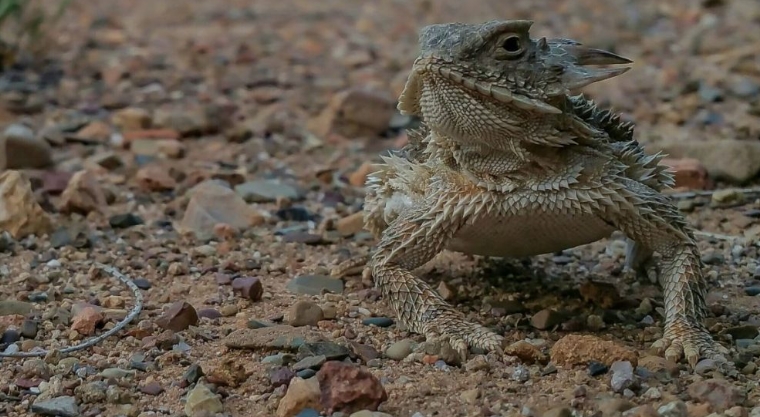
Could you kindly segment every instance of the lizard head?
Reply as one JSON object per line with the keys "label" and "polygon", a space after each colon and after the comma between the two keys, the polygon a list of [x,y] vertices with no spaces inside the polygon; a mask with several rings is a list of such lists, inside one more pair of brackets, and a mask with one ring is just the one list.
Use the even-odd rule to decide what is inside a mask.
{"label": "lizard head", "polygon": [[587,85],[619,75],[627,71],[629,67],[598,68],[593,65],[629,64],[630,60],[610,52],[586,47],[575,41],[567,39],[531,39],[529,31],[533,22],[526,20],[492,21],[481,24],[450,23],[429,25],[420,30],[419,41],[421,52],[415,63],[399,102],[399,111],[426,117],[432,112],[440,113],[445,108],[450,112],[474,111],[470,108],[454,109],[447,107],[457,103],[461,106],[490,99],[501,107],[505,104],[517,111],[548,114],[559,114],[566,95]]}

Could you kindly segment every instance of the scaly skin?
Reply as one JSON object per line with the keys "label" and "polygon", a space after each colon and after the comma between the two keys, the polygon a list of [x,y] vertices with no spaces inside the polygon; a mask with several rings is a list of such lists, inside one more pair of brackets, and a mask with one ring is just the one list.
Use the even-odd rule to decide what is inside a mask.
{"label": "scaly skin", "polygon": [[409,145],[385,161],[368,179],[364,226],[380,240],[373,255],[351,259],[334,270],[334,275],[342,276],[366,266],[383,294],[406,327],[429,338],[445,337],[465,359],[468,347],[499,351],[504,338],[478,324],[469,322],[425,283],[410,273],[445,249],[484,256],[521,257],[553,252],[600,240],[618,229],[629,237],[628,265],[641,271],[656,272],[663,287],[666,318],[663,338],[653,346],[674,362],[684,358],[693,367],[701,357],[727,362],[702,322],[706,315],[705,288],[700,257],[691,231],[681,214],[660,191],[673,185],[673,175],[660,165],[661,155],[647,155],[633,137],[633,125],[579,95],[571,96],[570,91],[624,73],[628,67],[594,68],[585,65],[631,63],[627,59],[564,39],[530,39],[530,21],[491,21],[481,25],[441,24],[425,27],[420,34],[421,51],[398,103],[401,112],[422,118],[423,128],[410,132]]}

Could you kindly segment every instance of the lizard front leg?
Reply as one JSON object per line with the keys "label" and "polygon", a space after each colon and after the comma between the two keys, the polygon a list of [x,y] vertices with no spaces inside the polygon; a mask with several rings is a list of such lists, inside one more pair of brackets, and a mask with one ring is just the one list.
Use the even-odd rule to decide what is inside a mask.
{"label": "lizard front leg", "polygon": [[707,313],[705,298],[706,286],[702,272],[702,264],[696,244],[685,220],[675,207],[665,197],[639,182],[623,178],[621,182],[623,188],[615,191],[618,200],[626,200],[617,205],[606,205],[602,216],[632,239],[647,260],[651,260],[650,253],[655,250],[662,256],[658,266],[659,280],[663,288],[665,315],[664,336],[652,345],[669,360],[678,361],[684,357],[693,368],[700,358],[710,358],[723,363],[727,362],[722,353],[725,349],[714,341],[703,323]]}
{"label": "lizard front leg", "polygon": [[464,218],[446,218],[442,225],[439,218],[409,211],[396,218],[383,233],[377,248],[370,261],[369,265],[377,287],[389,302],[399,321],[408,327],[411,331],[425,335],[429,340],[446,339],[457,352],[462,360],[466,360],[468,347],[475,347],[490,351],[500,351],[503,337],[480,325],[467,321],[463,313],[455,309],[427,284],[412,274],[412,270],[425,264],[442,251],[446,243],[464,223]]}

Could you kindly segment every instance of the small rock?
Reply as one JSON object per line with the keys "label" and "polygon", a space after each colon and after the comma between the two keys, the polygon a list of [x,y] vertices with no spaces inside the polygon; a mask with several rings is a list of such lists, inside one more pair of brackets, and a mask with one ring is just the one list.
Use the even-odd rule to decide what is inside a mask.
{"label": "small rock", "polygon": [[9,299],[0,300],[0,316],[13,316],[15,315],[24,316],[32,312],[34,308],[32,304],[27,302]]}
{"label": "small rock", "polygon": [[237,349],[250,349],[281,350],[296,351],[306,343],[321,340],[321,335],[317,332],[305,327],[296,327],[285,325],[276,325],[274,326],[265,327],[254,329],[239,329],[234,331],[225,337],[224,342],[225,346]]}
{"label": "small rock", "polygon": [[673,401],[659,407],[657,411],[661,417],[687,417],[688,415],[687,408],[686,404],[681,401]]}
{"label": "small rock", "polygon": [[140,188],[149,192],[157,192],[173,190],[177,184],[175,180],[164,167],[156,165],[148,165],[139,169],[135,175],[135,180]]}
{"label": "small rock", "polygon": [[287,391],[279,403],[276,413],[278,417],[294,417],[302,410],[306,408],[312,408],[321,411],[322,407],[320,403],[320,382],[315,378],[304,379],[299,377],[295,377],[290,380]]}
{"label": "small rock", "polygon": [[200,135],[208,132],[211,125],[206,113],[199,107],[185,109],[173,109],[159,108],[156,112],[154,117],[156,126],[173,130],[179,132],[180,136],[187,137]]}
{"label": "small rock", "polygon": [[123,131],[138,130],[145,129],[150,127],[152,118],[150,113],[147,110],[139,108],[129,107],[117,111],[112,114],[111,120],[114,126]]}
{"label": "small rock", "polygon": [[611,376],[610,385],[615,392],[621,393],[626,389],[634,385],[635,379],[634,381],[633,367],[631,363],[627,361],[616,361],[610,366]]}
{"label": "small rock", "polygon": [[599,401],[598,406],[599,411],[602,413],[602,416],[614,416],[626,411],[632,408],[633,404],[629,401],[624,399],[616,398],[607,398]]}
{"label": "small rock", "polygon": [[531,364],[540,362],[542,363],[546,361],[546,358],[536,346],[524,340],[513,343],[505,348],[504,354],[518,357],[521,361],[527,364]]}
{"label": "small rock", "polygon": [[744,400],[744,394],[729,381],[718,379],[708,379],[692,383],[687,390],[690,397],[695,401],[703,403],[709,403],[715,411],[722,412],[734,406],[741,404]]}
{"label": "small rock", "polygon": [[261,280],[255,277],[237,277],[232,282],[232,286],[233,290],[239,293],[242,298],[252,301],[259,301],[263,294],[263,286]]}
{"label": "small rock", "polygon": [[197,238],[213,237],[215,224],[224,223],[236,230],[246,229],[253,226],[263,224],[264,218],[259,212],[250,206],[231,190],[210,179],[199,184],[189,191],[190,200],[179,227],[181,231],[195,233]]}
{"label": "small rock", "polygon": [[285,315],[284,321],[293,327],[306,326],[314,326],[324,318],[322,310],[318,305],[311,301],[307,300],[300,300],[293,304]]}
{"label": "small rock", "polygon": [[604,309],[609,309],[614,308],[621,302],[621,298],[616,287],[612,284],[594,281],[586,281],[579,286],[579,292],[584,302],[591,303]]}
{"label": "small rock", "polygon": [[196,310],[189,303],[182,301],[178,301],[171,305],[160,317],[156,319],[156,324],[166,329],[176,332],[186,330],[188,327],[197,325],[199,320]]}
{"label": "small rock", "polygon": [[361,231],[364,227],[364,216],[362,212],[358,212],[351,215],[342,218],[337,221],[335,225],[338,232],[341,236],[346,237],[353,235]]}
{"label": "small rock", "polygon": [[558,365],[584,365],[592,361],[597,361],[609,366],[616,361],[629,361],[633,366],[637,365],[638,357],[636,352],[614,342],[601,339],[592,335],[588,335],[570,334],[563,337],[552,346],[550,353],[552,361]]}
{"label": "small rock", "polygon": [[596,361],[591,361],[588,365],[588,371],[589,375],[593,377],[605,374],[609,370],[608,366],[600,362]]}
{"label": "small rock", "polygon": [[77,131],[76,134],[77,138],[96,143],[107,143],[113,133],[110,125],[102,121],[96,120],[89,123]]}
{"label": "small rock", "polygon": [[43,168],[52,164],[52,147],[43,138],[35,136],[31,128],[24,125],[15,123],[8,126],[0,136],[0,172],[6,170],[29,169]]}
{"label": "small rock", "polygon": [[739,339],[753,339],[757,337],[760,333],[757,326],[753,325],[746,325],[742,326],[737,326],[726,329],[724,333],[730,334],[734,340]]}
{"label": "small rock", "polygon": [[196,383],[204,374],[202,369],[200,365],[196,364],[191,364],[185,371],[183,375],[182,380],[190,384]]}
{"label": "small rock", "polygon": [[94,306],[87,306],[79,311],[72,319],[71,329],[76,331],[81,334],[89,336],[95,333],[96,326],[104,320],[103,314]]}
{"label": "small rock", "polygon": [[370,173],[376,170],[377,168],[373,163],[369,162],[364,162],[358,169],[350,174],[348,178],[350,184],[357,187],[361,187],[365,185],[366,179]]}
{"label": "small rock", "polygon": [[75,398],[71,396],[61,396],[49,399],[45,399],[38,397],[33,403],[31,407],[32,412],[43,415],[58,417],[77,417],[81,415]]}
{"label": "small rock", "polygon": [[321,114],[309,122],[308,129],[318,136],[325,137],[333,133],[349,138],[365,136],[375,136],[386,131],[389,127],[391,118],[395,112],[395,100],[387,94],[383,94],[365,89],[355,88],[336,93]]}
{"label": "small rock", "polygon": [[77,213],[85,215],[91,212],[102,212],[107,205],[107,200],[105,192],[92,172],[85,170],[74,173],[66,188],[61,195],[61,199],[58,208],[63,213]]}
{"label": "small rock", "polygon": [[40,235],[50,232],[52,228],[52,222],[50,217],[37,202],[28,179],[18,171],[8,170],[0,174],[0,230],[6,231],[15,239],[23,238],[31,234]]}
{"label": "small rock", "polygon": [[392,344],[385,350],[384,355],[390,359],[399,361],[405,359],[410,353],[411,355],[414,345],[414,341],[410,339],[404,339],[399,341]]}
{"label": "small rock", "polygon": [[130,149],[134,155],[138,156],[160,158],[170,158],[175,159],[183,157],[186,153],[186,147],[180,141],[172,139],[137,139],[130,142],[129,145]]}
{"label": "small rock", "polygon": [[297,201],[302,199],[302,193],[295,187],[277,180],[255,180],[236,185],[235,192],[245,201],[251,203],[261,203],[274,202],[278,199],[286,199],[292,201]]}
{"label": "small rock", "polygon": [[544,330],[552,328],[560,324],[566,320],[567,316],[560,313],[556,311],[549,309],[544,309],[534,314],[531,319],[531,325],[535,328],[540,330]]}
{"label": "small rock", "polygon": [[199,383],[188,393],[184,409],[185,414],[189,417],[200,417],[223,412],[224,408],[219,396],[211,391],[207,386],[201,383]]}
{"label": "small rock", "polygon": [[528,368],[522,364],[518,364],[515,368],[511,376],[512,379],[519,382],[527,382],[530,378],[530,372]]}
{"label": "small rock", "polygon": [[480,396],[480,389],[478,388],[474,388],[472,389],[466,390],[461,393],[460,396],[464,401],[470,404],[476,404],[478,399]]}
{"label": "small rock", "polygon": [[319,355],[317,356],[309,356],[303,359],[292,365],[292,369],[296,371],[300,371],[306,369],[319,369],[328,359],[323,355]]}
{"label": "small rock", "polygon": [[300,275],[290,280],[287,285],[287,290],[295,294],[314,295],[320,295],[324,292],[336,293],[339,294],[343,293],[344,287],[343,281],[329,276],[321,275]]}
{"label": "small rock", "polygon": [[436,291],[443,299],[447,301],[451,301],[455,298],[456,294],[454,290],[444,281],[440,281],[438,287],[437,285]]}
{"label": "small rock", "polygon": [[38,322],[33,320],[24,320],[20,330],[20,334],[24,337],[28,339],[34,339],[38,332]]}
{"label": "small rock", "polygon": [[713,188],[712,182],[705,167],[700,162],[698,159],[690,158],[682,158],[678,159],[672,158],[664,158],[659,164],[669,166],[674,173],[675,181],[675,187],[693,190],[705,190]]}
{"label": "small rock", "polygon": [[126,213],[124,214],[118,214],[114,215],[109,218],[109,224],[112,228],[117,229],[124,229],[135,226],[140,225],[144,223],[142,218],[132,213]]}
{"label": "small rock", "polygon": [[368,326],[375,326],[383,328],[389,327],[394,324],[394,320],[390,318],[386,317],[370,317],[362,320],[362,324]]}
{"label": "small rock", "polygon": [[321,392],[321,402],[327,413],[333,413],[339,411],[350,413],[364,409],[373,411],[377,410],[380,404],[388,399],[388,395],[379,380],[368,371],[360,367],[336,361],[329,361],[323,365],[317,375]]}
{"label": "small rock", "polygon": [[140,392],[150,395],[155,396],[160,394],[164,392],[164,388],[156,381],[152,381],[147,383],[140,386]]}
{"label": "small rock", "polygon": [[212,367],[205,372],[207,381],[218,386],[227,386],[235,388],[247,380],[250,374],[245,369],[244,365],[236,361],[232,358],[226,358],[217,366]]}
{"label": "small rock", "polygon": [[273,388],[276,388],[284,385],[288,385],[293,378],[296,377],[296,373],[292,370],[286,367],[281,366],[281,367],[276,368],[270,372],[270,382]]}
{"label": "small rock", "polygon": [[645,356],[639,359],[638,363],[638,367],[643,368],[654,373],[663,373],[673,377],[679,375],[679,369],[677,364],[660,356],[650,355],[652,356]]}
{"label": "small rock", "polygon": [[693,158],[699,160],[707,170],[711,177],[720,180],[725,180],[732,183],[741,184],[755,177],[760,171],[760,141],[732,139],[721,139],[698,141],[664,140],[650,146],[652,152],[662,151],[673,158]]}
{"label": "small rock", "polygon": [[327,360],[340,360],[344,359],[350,355],[350,350],[345,346],[329,341],[321,341],[317,342],[307,342],[302,344],[298,349],[298,355],[300,359],[308,356],[325,356]]}

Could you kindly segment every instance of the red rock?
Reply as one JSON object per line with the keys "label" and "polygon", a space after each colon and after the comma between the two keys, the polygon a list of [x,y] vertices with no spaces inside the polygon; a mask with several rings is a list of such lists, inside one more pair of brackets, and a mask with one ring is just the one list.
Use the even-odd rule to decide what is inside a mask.
{"label": "red rock", "polygon": [[357,411],[364,410],[376,411],[381,403],[388,399],[387,393],[377,377],[364,368],[338,361],[328,361],[321,368],[317,374],[321,392],[320,401],[325,410],[329,414],[339,411],[349,414]]}
{"label": "red rock", "polygon": [[103,321],[104,317],[102,313],[94,306],[87,306],[80,310],[72,319],[71,329],[76,331],[81,334],[86,336],[94,334],[97,325]]}
{"label": "red rock", "polygon": [[112,134],[112,130],[111,126],[104,122],[98,120],[91,122],[76,132],[76,136],[82,139],[95,142],[107,142]]}
{"label": "red rock", "polygon": [[85,215],[91,212],[101,212],[107,205],[107,200],[105,192],[91,171],[83,170],[74,174],[68,184],[67,188],[63,191],[58,209],[63,213],[79,213]]}
{"label": "red rock", "polygon": [[148,165],[139,169],[135,176],[135,180],[140,188],[146,191],[152,192],[157,191],[164,191],[173,190],[177,184],[173,177],[169,173],[167,169],[162,166],[156,165]]}
{"label": "red rock", "polygon": [[177,332],[185,330],[192,325],[193,326],[198,325],[199,318],[195,309],[188,303],[183,301],[179,301],[171,305],[156,321],[156,324],[163,328]]}
{"label": "red rock", "polygon": [[162,128],[157,128],[155,129],[145,129],[128,131],[123,134],[123,136],[125,143],[140,139],[171,139],[178,140],[180,137],[180,133],[174,129]]}
{"label": "red rock", "polygon": [[674,173],[676,183],[674,187],[679,188],[698,190],[705,190],[712,189],[714,185],[708,174],[707,170],[699,160],[692,158],[682,158],[678,159],[672,158],[665,158],[661,161],[661,165],[669,166]]}
{"label": "red rock", "polygon": [[263,286],[260,279],[255,277],[238,277],[232,281],[232,287],[234,291],[240,293],[241,297],[253,301],[259,301],[263,294]]}

